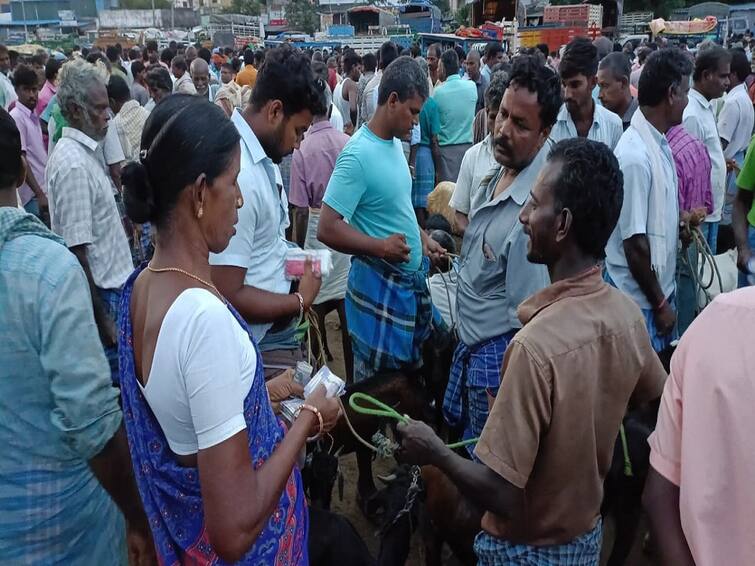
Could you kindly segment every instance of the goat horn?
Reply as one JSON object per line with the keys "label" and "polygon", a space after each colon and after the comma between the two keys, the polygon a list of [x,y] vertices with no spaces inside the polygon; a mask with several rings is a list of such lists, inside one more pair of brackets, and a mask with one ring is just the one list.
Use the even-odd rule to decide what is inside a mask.
{"label": "goat horn", "polygon": [[386,484],[388,484],[396,480],[398,476],[394,473],[393,473],[386,476],[376,475],[377,478],[382,482]]}
{"label": "goat horn", "polygon": [[335,459],[336,458],[339,458],[340,455],[343,450],[344,446],[342,444],[336,451],[334,454]]}

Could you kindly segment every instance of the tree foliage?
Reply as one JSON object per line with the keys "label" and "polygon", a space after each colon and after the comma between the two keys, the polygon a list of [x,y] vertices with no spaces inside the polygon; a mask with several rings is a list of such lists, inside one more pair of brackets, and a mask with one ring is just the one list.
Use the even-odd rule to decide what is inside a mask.
{"label": "tree foliage", "polygon": [[312,35],[319,27],[319,16],[316,11],[315,5],[308,0],[291,0],[286,7],[286,18],[288,22],[288,28],[293,31],[298,31]]}
{"label": "tree foliage", "polygon": [[259,16],[261,13],[264,6],[264,3],[259,0],[232,0],[231,6],[225,10],[227,13],[242,14],[252,16]]}

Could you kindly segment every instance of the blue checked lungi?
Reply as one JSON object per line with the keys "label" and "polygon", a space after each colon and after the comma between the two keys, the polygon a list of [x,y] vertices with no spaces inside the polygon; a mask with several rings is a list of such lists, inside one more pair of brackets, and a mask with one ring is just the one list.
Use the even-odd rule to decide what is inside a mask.
{"label": "blue checked lungi", "polygon": [[[455,351],[443,404],[443,412],[445,419],[450,426],[454,427],[464,425],[463,440],[479,437],[485,424],[489,412],[488,405],[488,392],[492,395],[496,394],[500,385],[501,372],[505,351],[517,330],[514,330],[470,348],[460,341]],[[472,455],[474,447],[469,445],[468,450]]]}
{"label": "blue checked lungi", "polygon": [[417,151],[415,162],[415,176],[412,186],[412,202],[414,208],[426,208],[428,196],[433,190],[435,186],[435,166],[432,154],[429,146],[419,145]]}
{"label": "blue checked lungi", "polygon": [[405,272],[385,261],[356,255],[352,260],[345,300],[346,317],[354,356],[355,377],[358,381],[384,370],[412,369],[420,367],[422,359],[422,347],[434,328],[443,326],[440,314],[433,308],[426,279],[430,261],[425,257],[419,270],[412,273]]}
{"label": "blue checked lungi", "polygon": [[[120,289],[103,289],[98,287],[97,292],[104,304],[107,315],[113,319],[117,324],[121,293]],[[118,353],[116,346],[112,347],[103,347],[106,357],[110,366],[112,383],[117,386],[119,382]]]}
{"label": "blue checked lungi", "polygon": [[599,566],[602,538],[602,519],[599,518],[596,526],[590,531],[575,538],[571,541],[562,545],[536,546],[512,543],[495,537],[485,532],[480,532],[475,539],[474,548],[478,558],[478,566]]}

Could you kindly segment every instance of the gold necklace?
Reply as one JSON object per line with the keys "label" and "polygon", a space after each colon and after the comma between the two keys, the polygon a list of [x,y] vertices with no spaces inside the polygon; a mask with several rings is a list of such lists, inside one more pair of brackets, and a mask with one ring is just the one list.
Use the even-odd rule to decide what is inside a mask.
{"label": "gold necklace", "polygon": [[227,302],[224,296],[220,292],[215,285],[191,273],[176,267],[154,268],[148,263],[147,268],[148,270],[155,273],[174,272],[182,274],[195,280],[212,289],[221,300],[222,300],[225,305]]}

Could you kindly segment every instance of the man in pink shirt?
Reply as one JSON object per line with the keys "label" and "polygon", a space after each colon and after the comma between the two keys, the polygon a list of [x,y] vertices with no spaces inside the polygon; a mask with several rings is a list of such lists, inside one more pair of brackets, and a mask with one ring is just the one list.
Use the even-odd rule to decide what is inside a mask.
{"label": "man in pink shirt", "polygon": [[39,93],[35,111],[38,116],[41,116],[49,103],[52,97],[56,94],[57,90],[56,82],[58,73],[62,64],[52,56],[47,62],[45,68],[45,82]]}
{"label": "man in pink shirt", "polygon": [[47,214],[48,205],[45,187],[45,169],[47,161],[47,153],[43,138],[40,120],[34,111],[38,101],[38,76],[32,68],[21,64],[15,71],[13,81],[18,101],[10,114],[14,120],[21,136],[22,149],[25,155],[27,165],[25,182],[19,189],[19,196],[26,211],[40,217]]}
{"label": "man in pink shirt", "polygon": [[671,374],[665,385],[656,430],[649,440],[651,469],[647,481],[643,499],[660,556],[660,563],[677,566],[738,565],[752,564],[755,551],[755,492],[751,487],[755,472],[755,443],[751,434],[755,427],[755,355],[751,343],[755,328],[755,288],[750,287],[717,297],[695,320],[684,335],[671,362]]}

